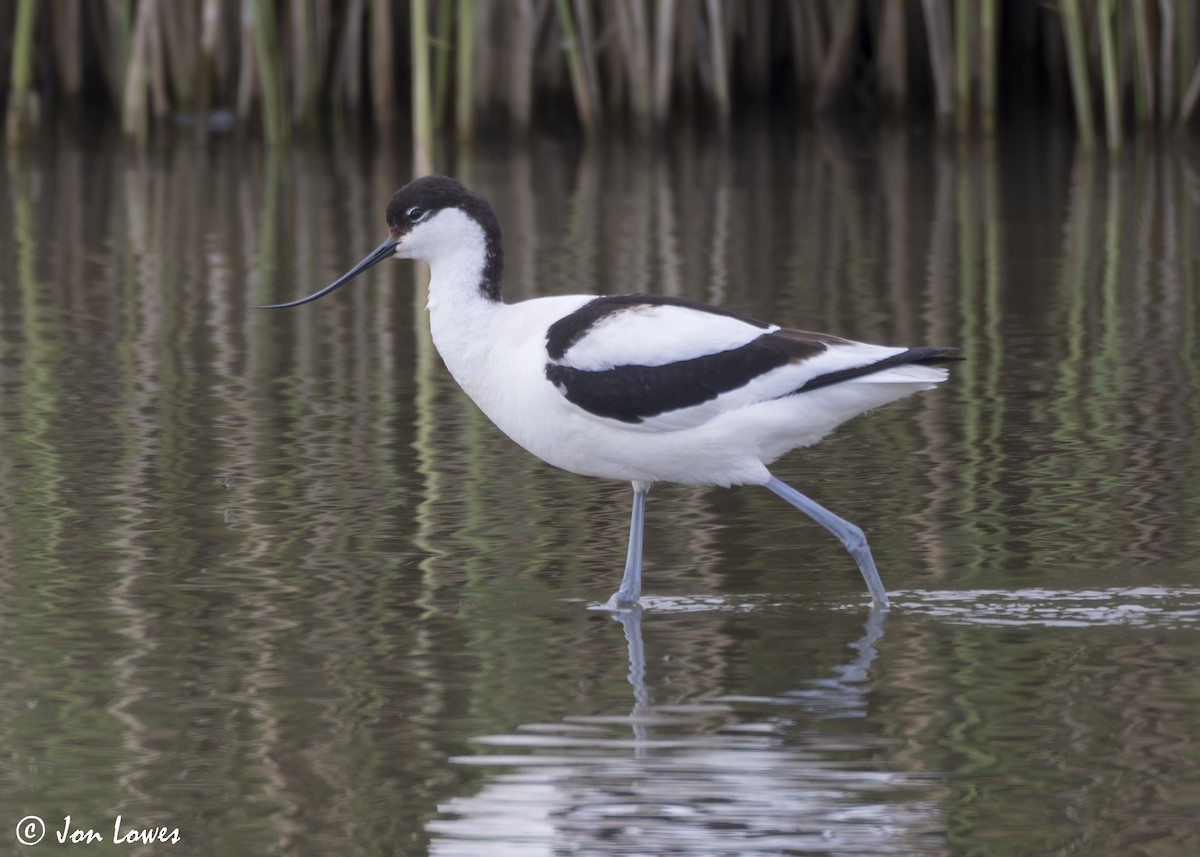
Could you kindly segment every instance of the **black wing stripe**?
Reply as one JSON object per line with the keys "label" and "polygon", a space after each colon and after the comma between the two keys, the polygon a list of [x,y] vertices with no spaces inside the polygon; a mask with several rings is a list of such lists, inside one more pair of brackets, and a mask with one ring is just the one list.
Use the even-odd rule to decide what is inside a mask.
{"label": "black wing stripe", "polygon": [[708,305],[680,298],[639,294],[598,297],[551,325],[547,331],[546,347],[549,358],[556,361],[563,359],[567,351],[584,337],[593,327],[606,318],[637,307],[676,306],[728,317],[764,330],[769,329],[771,325]]}
{"label": "black wing stripe", "polygon": [[825,350],[825,344],[786,339],[767,333],[742,347],[658,366],[625,365],[603,370],[590,371],[548,362],[545,368],[546,378],[558,387],[570,402],[595,415],[635,424],[664,413],[696,406],[712,400],[722,394],[742,387],[764,374],[789,362],[805,359]]}

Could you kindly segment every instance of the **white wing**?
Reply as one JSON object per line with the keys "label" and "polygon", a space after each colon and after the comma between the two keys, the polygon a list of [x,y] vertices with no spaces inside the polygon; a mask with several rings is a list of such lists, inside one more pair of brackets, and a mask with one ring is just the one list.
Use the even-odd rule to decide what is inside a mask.
{"label": "white wing", "polygon": [[[914,364],[944,356],[946,349],[910,349],[863,344],[825,335],[789,331],[702,305],[675,299],[636,295],[595,299],[552,325],[547,337],[546,377],[569,401],[593,417],[639,430],[670,431],[694,427],[729,411],[760,402],[829,387],[863,382],[930,385],[945,377],[944,371]],[[874,397],[864,388],[852,400],[867,403],[855,413],[870,408]],[[897,397],[894,391],[880,396],[880,403]]]}

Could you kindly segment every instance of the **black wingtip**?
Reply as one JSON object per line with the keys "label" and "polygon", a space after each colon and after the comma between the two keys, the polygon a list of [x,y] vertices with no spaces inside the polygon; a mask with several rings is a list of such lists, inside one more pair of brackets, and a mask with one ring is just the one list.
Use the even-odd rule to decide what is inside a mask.
{"label": "black wingtip", "polygon": [[933,365],[965,359],[956,355],[958,349],[951,347],[916,347],[865,366],[830,372],[812,379],[795,392],[799,393],[837,384],[860,377],[868,376],[877,372],[903,365]]}
{"label": "black wingtip", "polygon": [[967,359],[958,353],[959,349],[955,347],[921,347],[909,349],[902,357],[908,357],[899,362],[911,363],[921,365],[934,365],[952,362],[959,362]]}

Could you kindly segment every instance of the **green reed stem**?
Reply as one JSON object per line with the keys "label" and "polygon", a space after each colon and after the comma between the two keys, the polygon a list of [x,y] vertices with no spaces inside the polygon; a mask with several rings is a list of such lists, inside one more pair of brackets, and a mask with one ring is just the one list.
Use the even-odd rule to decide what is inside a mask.
{"label": "green reed stem", "polygon": [[1086,63],[1085,46],[1082,22],[1079,11],[1078,0],[1060,0],[1060,10],[1067,47],[1069,68],[1077,120],[1082,145],[1089,149],[1094,147],[1095,143],[1090,90]]}
{"label": "green reed stem", "polygon": [[264,136],[268,144],[275,144],[283,141],[287,135],[285,115],[285,105],[277,30],[273,3],[269,0],[251,0],[250,9],[256,60],[258,71],[263,110],[263,124]]}
{"label": "green reed stem", "polygon": [[473,61],[477,19],[476,0],[458,0],[456,60],[455,125],[456,135],[460,141],[469,142],[474,135],[474,80]]}
{"label": "green reed stem", "polygon": [[595,107],[585,71],[578,37],[568,0],[555,0],[555,9],[558,22],[563,34],[563,49],[575,102],[577,114],[585,132],[590,135],[596,131]]}
{"label": "green reed stem", "polygon": [[998,0],[982,0],[980,8],[980,43],[981,85],[980,99],[981,121],[983,130],[989,134],[994,132],[996,125],[996,116],[998,81],[998,30],[997,26]]}
{"label": "green reed stem", "polygon": [[1147,15],[1146,0],[1134,0],[1130,12],[1132,16],[1134,60],[1133,67],[1135,112],[1140,124],[1146,126],[1153,122],[1155,111],[1155,93],[1149,30]]}
{"label": "green reed stem", "polygon": [[1107,141],[1108,147],[1115,151],[1121,147],[1121,120],[1119,83],[1117,75],[1114,30],[1116,19],[1116,11],[1115,0],[1102,0],[1098,20],[1100,35]]}
{"label": "green reed stem", "polygon": [[974,16],[975,0],[957,0],[955,14],[956,87],[956,121],[958,132],[962,135],[969,130],[971,122],[972,83],[971,78],[971,58],[973,53],[971,49],[972,21]]}
{"label": "green reed stem", "polygon": [[22,0],[18,5],[12,48],[11,83],[6,123],[6,136],[8,145],[14,146],[19,143],[24,133],[27,120],[27,105],[32,77],[36,12],[38,4],[36,0]]}
{"label": "green reed stem", "polygon": [[412,122],[414,167],[418,175],[432,171],[433,135],[433,123],[429,53],[428,48],[428,13],[427,0],[411,0],[411,32],[412,80]]}

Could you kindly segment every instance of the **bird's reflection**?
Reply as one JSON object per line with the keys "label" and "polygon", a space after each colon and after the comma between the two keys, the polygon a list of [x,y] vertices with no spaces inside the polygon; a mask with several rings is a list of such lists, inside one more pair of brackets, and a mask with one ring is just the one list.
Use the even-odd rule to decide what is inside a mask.
{"label": "bird's reflection", "polygon": [[631,609],[613,613],[625,637],[633,708],[626,714],[571,716],[559,724],[529,724],[512,735],[485,736],[477,740],[495,753],[462,758],[459,763],[506,767],[477,793],[443,803],[441,817],[430,823],[430,833],[453,853],[491,853],[499,840],[520,853],[551,853],[565,841],[590,854],[626,853],[632,847],[655,854],[667,843],[694,842],[697,847],[747,854],[822,847],[885,854],[916,853],[940,835],[939,814],[926,780],[877,765],[878,739],[837,729],[836,739],[819,729],[796,730],[795,722],[846,718],[863,723],[872,682],[871,668],[884,632],[886,611],[871,610],[859,636],[847,645],[853,654],[829,673],[768,697],[717,696],[686,705],[653,704],[654,689],[648,682],[643,623],[656,621],[658,610]]}
{"label": "bird's reflection", "polygon": [[642,634],[642,609],[639,605],[614,612],[614,619],[621,624],[627,644],[629,668],[627,678],[633,690],[633,705],[630,719],[637,750],[641,751],[642,744],[648,737],[648,727],[643,718],[649,704],[649,692],[646,681],[645,649]]}
{"label": "bird's reflection", "polygon": [[[865,711],[870,667],[878,655],[876,645],[883,636],[887,610],[872,606],[865,621],[863,635],[847,646],[856,654],[850,661],[833,667],[831,676],[811,680],[806,686],[781,694],[780,700],[809,700],[811,714],[851,716]],[[646,682],[646,661],[642,630],[643,610],[638,608],[614,612],[613,617],[622,627],[626,641],[629,661],[628,680],[633,690],[633,706],[630,717],[635,742],[647,737],[645,717],[649,707],[650,692]],[[720,701],[732,701],[739,697],[721,697]]]}

